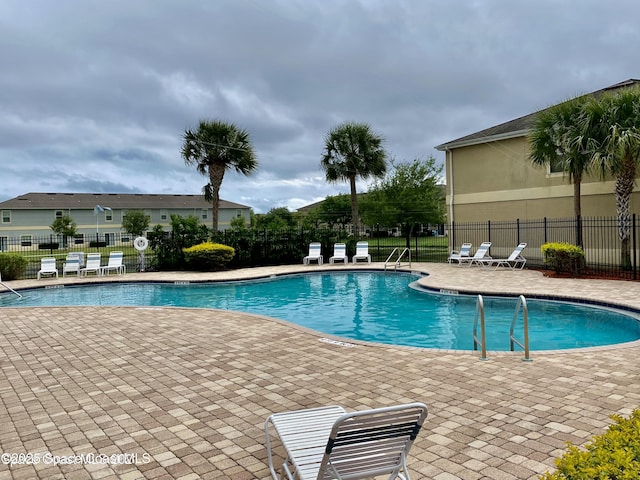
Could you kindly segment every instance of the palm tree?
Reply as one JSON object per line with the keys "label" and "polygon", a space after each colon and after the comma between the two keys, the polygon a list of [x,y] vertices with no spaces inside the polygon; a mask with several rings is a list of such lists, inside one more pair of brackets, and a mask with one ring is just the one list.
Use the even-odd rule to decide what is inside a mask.
{"label": "palm tree", "polygon": [[584,125],[580,122],[585,102],[584,97],[576,97],[542,111],[535,118],[529,138],[529,145],[530,149],[529,158],[534,165],[541,166],[557,166],[566,174],[573,185],[574,195],[574,214],[578,219],[581,215],[581,184],[583,176],[588,170],[591,163],[591,154],[587,148],[588,137],[584,133],[583,129]]}
{"label": "palm tree", "polygon": [[359,226],[358,201],[356,187],[356,178],[366,179],[371,177],[380,178],[386,173],[387,165],[387,155],[382,146],[383,138],[373,132],[370,126],[364,123],[346,122],[329,131],[325,139],[325,147],[321,164],[325,172],[326,180],[331,183],[349,180],[352,210],[352,224],[356,230]]}
{"label": "palm tree", "polygon": [[211,201],[213,206],[212,225],[214,233],[218,231],[219,204],[219,192],[226,170],[233,168],[239,173],[246,175],[252,174],[258,165],[248,132],[233,125],[219,120],[201,120],[196,131],[186,130],[181,154],[187,166],[195,166],[198,172],[209,177],[209,183],[202,188],[206,201]]}
{"label": "palm tree", "polygon": [[584,128],[589,130],[594,144],[592,148],[593,160],[599,166],[603,176],[609,174],[615,177],[615,192],[619,234],[621,242],[621,266],[628,269],[631,265],[631,224],[630,203],[631,197],[640,165],[640,88],[630,88],[611,93],[607,93],[591,101],[586,107],[583,122]]}

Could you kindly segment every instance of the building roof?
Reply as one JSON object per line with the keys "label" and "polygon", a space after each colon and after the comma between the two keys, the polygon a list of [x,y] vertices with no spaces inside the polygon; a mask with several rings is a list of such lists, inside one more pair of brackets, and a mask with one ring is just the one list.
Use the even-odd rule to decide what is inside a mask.
{"label": "building roof", "polygon": [[[544,109],[515,119],[459,138],[437,146],[436,149],[443,151],[456,148],[495,141],[524,136],[527,134],[533,121],[538,113],[547,109]],[[605,92],[624,88],[635,85],[640,85],[640,80],[636,79],[629,79],[624,81],[587,94],[582,96],[598,96]]]}
{"label": "building roof", "polygon": [[[206,201],[202,195],[158,194],[84,193],[28,193],[0,203],[0,209],[92,209],[97,205],[114,209],[154,209],[162,208],[173,209],[195,208],[202,209],[211,208],[211,203]],[[250,208],[250,207],[220,199],[220,209]]]}

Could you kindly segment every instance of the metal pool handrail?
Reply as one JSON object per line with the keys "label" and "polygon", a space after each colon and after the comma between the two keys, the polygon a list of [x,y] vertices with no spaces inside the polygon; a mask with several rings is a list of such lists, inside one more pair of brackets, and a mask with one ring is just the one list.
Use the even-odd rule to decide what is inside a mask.
{"label": "metal pool handrail", "polygon": [[[405,254],[408,254],[408,265],[411,266],[411,252],[409,248],[405,248],[398,256],[394,263],[394,269],[398,270],[397,269],[401,264],[401,260]],[[387,265],[391,259],[398,250],[397,246],[387,258],[384,265],[385,270],[387,269]]]}
{"label": "metal pool handrail", "polygon": [[17,292],[6,284],[7,283],[2,282],[1,273],[0,275],[0,285],[1,285],[16,295],[20,298],[22,298],[22,295]]}
{"label": "metal pool handrail", "polygon": [[[517,302],[510,329],[510,350],[514,352],[514,344],[516,344],[523,349],[525,354],[524,361],[531,361],[530,357],[529,342],[528,313],[528,309],[526,300],[524,296],[520,295]],[[514,333],[515,325],[521,309],[523,313],[523,343],[515,338]]]}
{"label": "metal pool handrail", "polygon": [[[487,360],[486,342],[485,325],[484,304],[482,295],[478,295],[477,297],[473,331],[474,350],[477,351],[479,345],[481,348],[481,360]],[[481,337],[479,340],[477,333],[478,323],[478,319],[480,319],[480,331]]]}

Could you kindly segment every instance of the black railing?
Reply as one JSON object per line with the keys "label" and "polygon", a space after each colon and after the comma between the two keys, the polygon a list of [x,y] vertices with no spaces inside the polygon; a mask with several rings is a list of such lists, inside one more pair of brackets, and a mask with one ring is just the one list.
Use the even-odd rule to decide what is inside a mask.
{"label": "black railing", "polygon": [[[407,239],[401,236],[387,236],[387,232],[369,231],[353,234],[343,230],[321,229],[294,229],[278,231],[261,230],[227,231],[213,235],[213,240],[233,247],[237,251],[230,267],[235,268],[301,263],[308,250],[309,242],[320,241],[326,262],[333,253],[333,244],[339,242],[347,243],[347,256],[353,256],[357,240],[369,241],[369,251],[374,262],[383,262],[394,249],[410,248],[412,262],[446,262],[449,251],[459,248],[462,243],[471,242],[475,248],[485,241],[492,241],[490,255],[495,258],[506,258],[520,242],[527,242],[524,253],[528,268],[546,268],[540,247],[549,242],[581,243],[585,253],[585,274],[636,280],[640,279],[638,234],[640,226],[635,213],[631,219],[631,233],[626,254],[618,232],[618,222],[616,217],[602,217],[497,221],[454,223],[438,227],[439,235],[432,235],[433,230]],[[60,270],[67,253],[72,251],[101,252],[106,263],[110,250],[120,250],[124,252],[127,271],[136,271],[138,253],[133,247],[133,237],[122,235],[106,237],[94,235],[80,243],[71,238],[64,240],[50,234],[40,238],[31,237],[27,242],[24,238],[0,237],[0,253],[16,253],[28,260],[28,267],[22,278],[35,278],[42,256],[53,256],[58,259]],[[147,270],[154,269],[153,249],[146,251]]]}

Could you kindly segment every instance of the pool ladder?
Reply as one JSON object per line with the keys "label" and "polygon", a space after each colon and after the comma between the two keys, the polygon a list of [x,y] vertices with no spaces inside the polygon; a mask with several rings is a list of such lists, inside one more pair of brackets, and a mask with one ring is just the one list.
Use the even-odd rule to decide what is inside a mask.
{"label": "pool ladder", "polygon": [[[531,361],[530,355],[529,344],[528,313],[528,309],[526,300],[524,296],[519,295],[510,328],[510,350],[514,351],[516,345],[523,349],[525,355],[522,361]],[[482,295],[478,295],[477,297],[473,331],[474,350],[477,351],[479,346],[481,350],[481,360],[487,360],[485,322],[485,314],[484,301]],[[518,319],[520,311],[522,311],[523,321],[523,342],[520,342],[514,335],[515,326]],[[480,337],[478,337],[478,327],[480,327]]]}
{"label": "pool ladder", "polygon": [[[405,248],[397,257],[395,261],[393,261],[394,269],[395,270],[403,264],[401,262],[406,253],[408,257],[408,266],[411,266],[411,252],[409,248]],[[387,267],[391,260],[398,252],[398,248],[396,246],[386,260],[384,265],[384,269],[387,270]]]}

